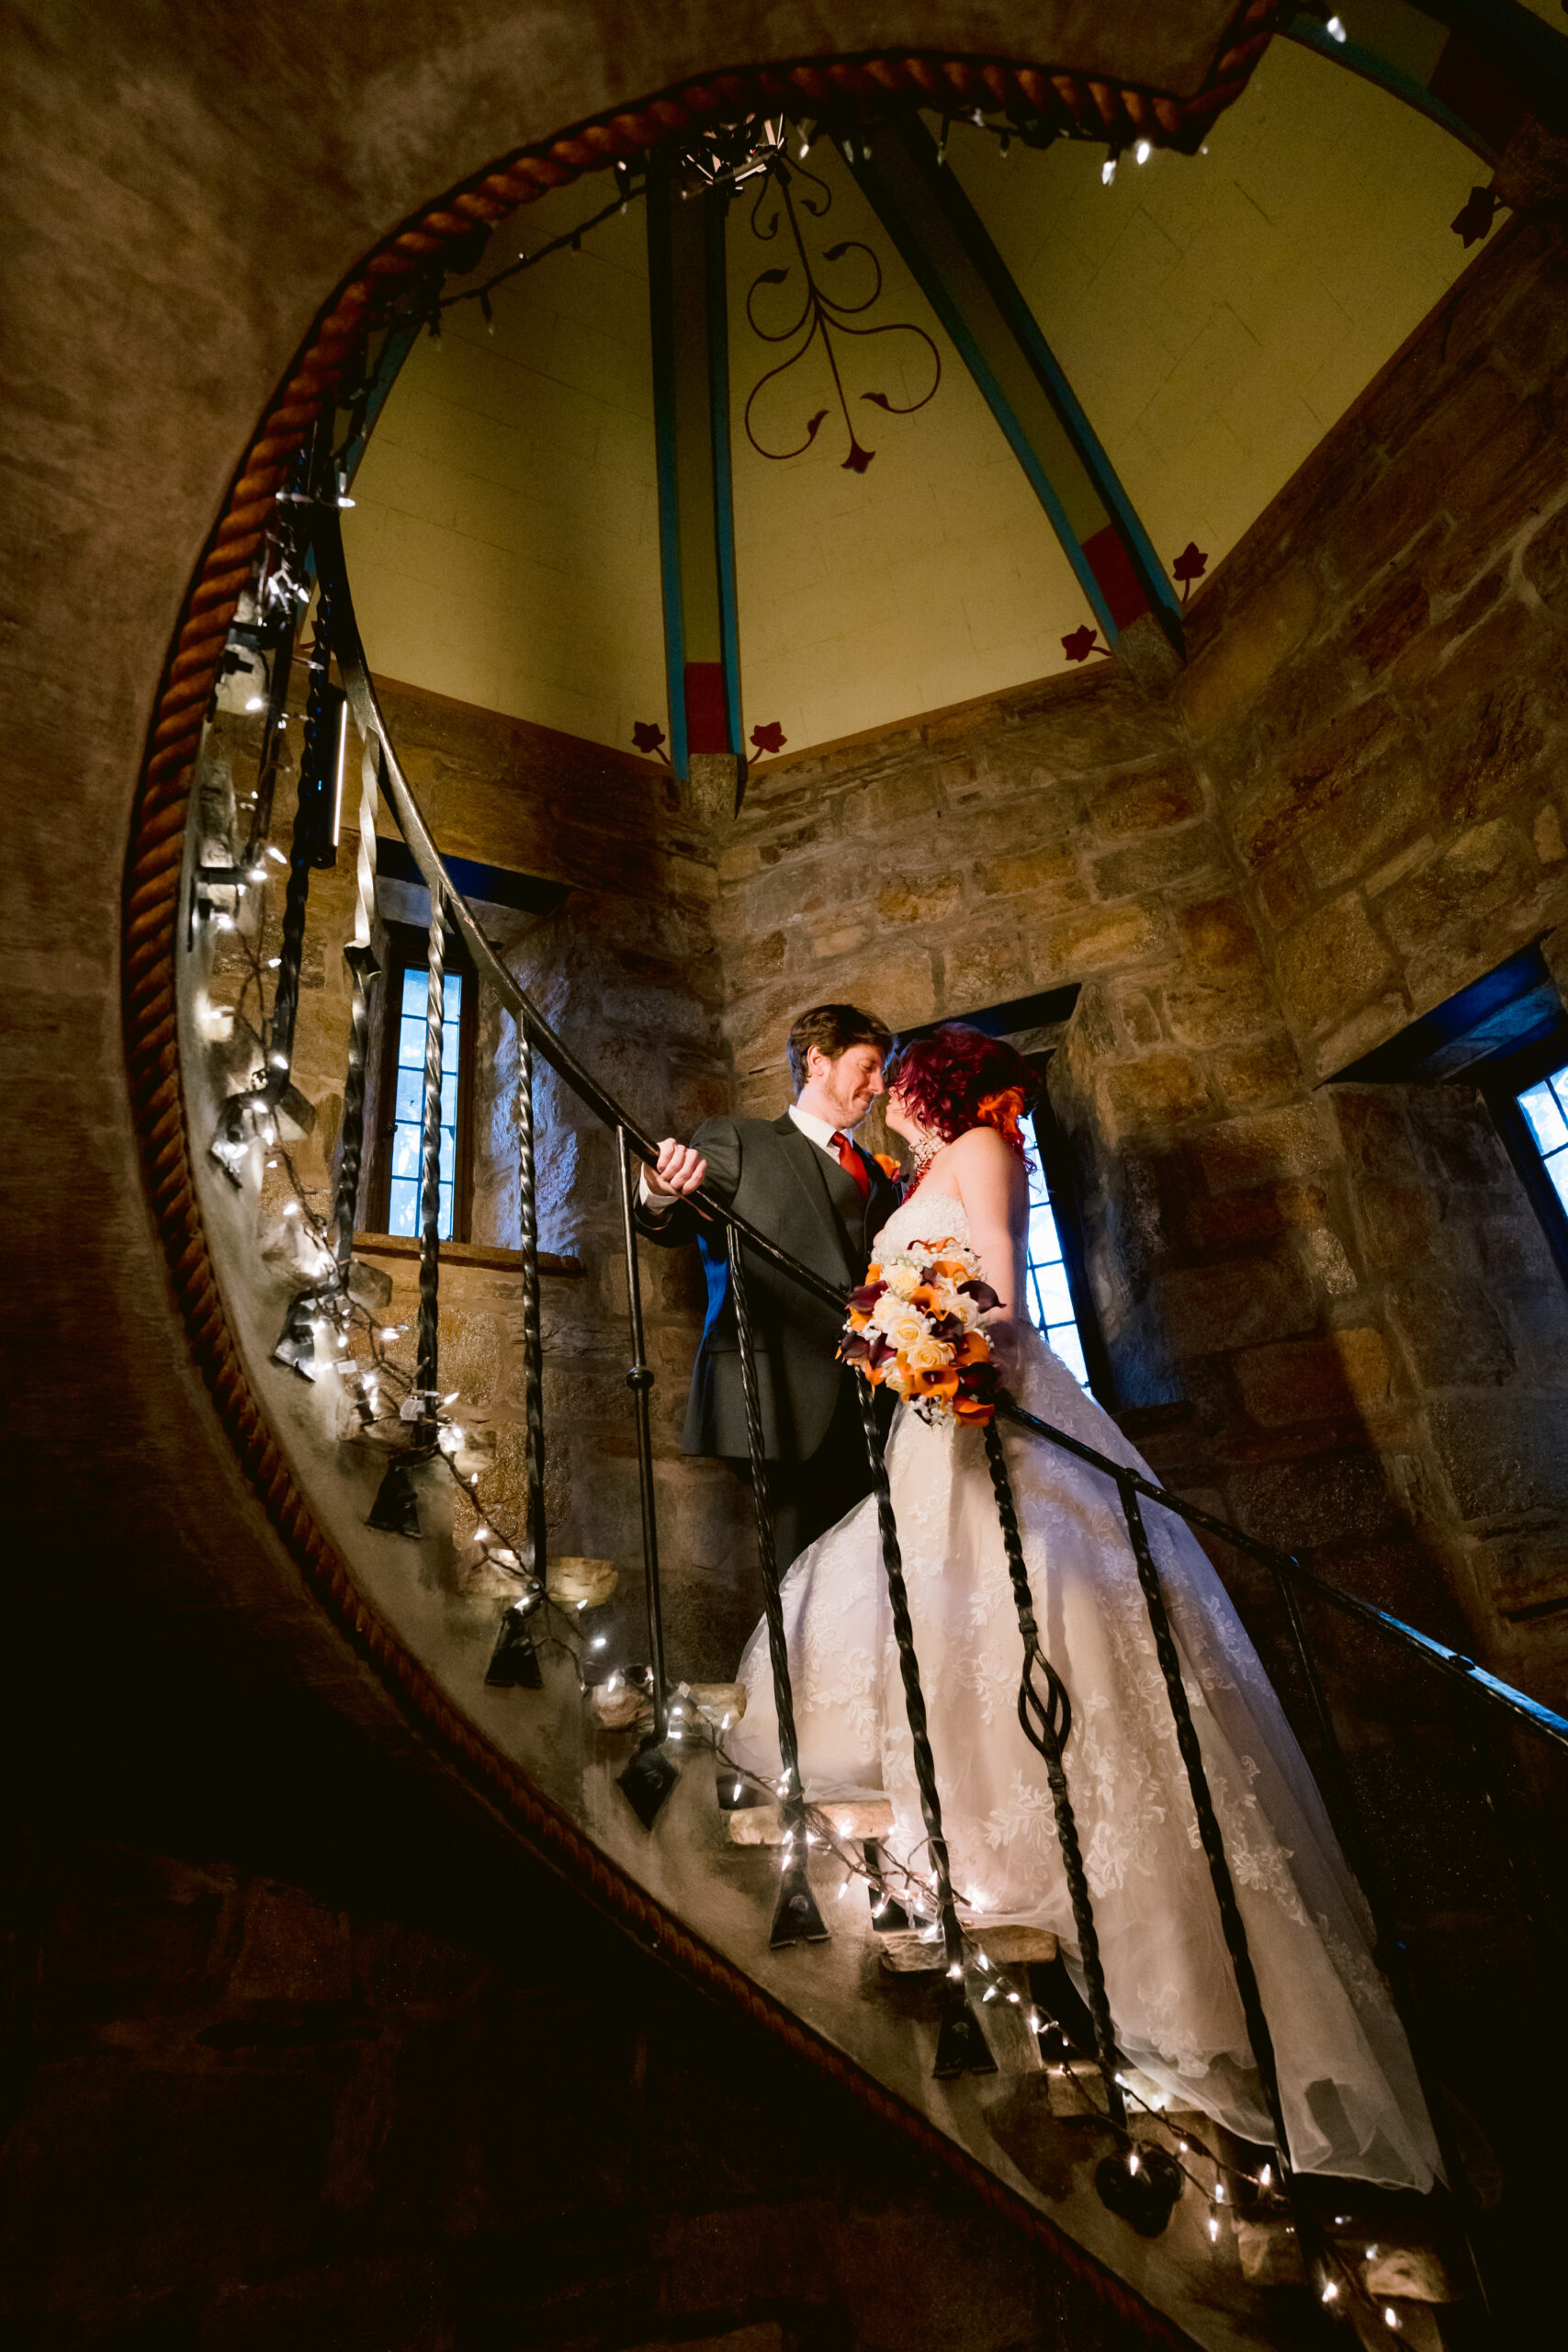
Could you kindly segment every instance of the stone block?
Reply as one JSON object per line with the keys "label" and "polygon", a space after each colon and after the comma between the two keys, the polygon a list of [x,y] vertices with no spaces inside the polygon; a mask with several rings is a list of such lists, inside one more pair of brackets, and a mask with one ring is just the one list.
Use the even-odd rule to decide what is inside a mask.
{"label": "stone block", "polygon": [[1089,818],[1098,834],[1111,841],[1140,835],[1193,820],[1203,814],[1202,790],[1196,775],[1187,768],[1164,768],[1152,773],[1118,778],[1096,788],[1089,797]]}
{"label": "stone block", "polygon": [[1301,922],[1280,943],[1276,969],[1283,1006],[1293,1023],[1308,1032],[1322,1033],[1395,978],[1394,964],[1357,892],[1346,891]]}
{"label": "stone block", "polygon": [[1434,933],[1525,898],[1533,882],[1535,863],[1530,845],[1511,822],[1496,819],[1463,831],[1436,861],[1387,893],[1379,908],[1392,941],[1406,953],[1429,947]]}
{"label": "stone block", "polygon": [[963,901],[962,881],[951,869],[934,869],[921,874],[902,875],[878,890],[875,909],[879,922],[885,926],[948,922],[958,912]]}
{"label": "stone block", "polygon": [[857,832],[882,834],[908,829],[922,830],[934,824],[940,814],[941,800],[936,777],[927,766],[879,777],[851,796],[845,804],[848,821]]}
{"label": "stone block", "polygon": [[1193,663],[1174,691],[1174,699],[1195,740],[1202,741],[1239,717],[1262,691],[1272,675],[1304,640],[1317,614],[1317,586],[1304,565],[1297,564],[1247,599],[1229,620],[1218,640]]}
{"label": "stone block", "polygon": [[1557,1510],[1568,1507],[1568,1453],[1562,1444],[1562,1399],[1526,1400],[1506,1393],[1436,1399],[1427,1409],[1435,1449],[1460,1518],[1470,1521],[1513,1517],[1530,1510]]}
{"label": "stone block", "polygon": [[954,1018],[1012,1000],[1029,989],[1031,972],[1025,940],[1017,928],[973,936],[961,933],[942,948],[942,1003],[945,1015]]}
{"label": "stone block", "polygon": [[1545,605],[1568,616],[1568,504],[1563,505],[1530,537],[1523,552],[1522,564],[1524,575]]}
{"label": "stone block", "polygon": [[1261,967],[1257,933],[1241,900],[1233,895],[1187,904],[1177,910],[1174,919],[1183,960],[1208,974],[1238,972]]}
{"label": "stone block", "polygon": [[1243,1400],[1252,1419],[1265,1427],[1290,1428],[1298,1423],[1346,1417],[1387,1404],[1392,1374],[1382,1335],[1373,1328],[1332,1332],[1327,1337],[1283,1341],[1249,1350],[1235,1357],[1234,1369]]}
{"label": "stone block", "polygon": [[1487,692],[1497,681],[1529,670],[1533,638],[1539,627],[1538,616],[1517,599],[1509,599],[1458,643],[1447,659],[1431,668],[1423,677],[1428,705],[1437,711],[1454,709],[1473,694]]}
{"label": "stone block", "polygon": [[1087,901],[1088,890],[1079,878],[1077,854],[1069,844],[1055,842],[1039,849],[1010,856],[978,861],[972,871],[976,888],[985,896],[1027,895],[1052,910]]}
{"label": "stone block", "polygon": [[1337,805],[1366,766],[1397,750],[1405,729],[1401,715],[1390,698],[1375,693],[1316,728],[1280,758],[1273,773],[1236,805],[1232,820],[1233,836],[1250,865],[1273,860]]}
{"label": "stone block", "polygon": [[1380,582],[1374,591],[1357,605],[1349,616],[1346,649],[1361,664],[1371,681],[1380,678],[1393,658],[1428,626],[1430,610],[1427,582],[1401,571],[1391,583]]}
{"label": "stone block", "polygon": [[1273,1102],[1298,1093],[1303,1083],[1300,1058],[1289,1039],[1282,1035],[1258,1043],[1228,1048],[1213,1055],[1208,1066],[1211,1085],[1220,1102],[1230,1112]]}
{"label": "stone block", "polygon": [[1185,1184],[1180,1202],[1180,1228],[1190,1247],[1208,1250],[1271,1238],[1287,1231],[1312,1227],[1327,1214],[1327,1188],[1318,1183],[1260,1184],[1249,1189],[1224,1191],[1214,1195],[1200,1183]]}
{"label": "stone block", "polygon": [[1117,992],[1117,1009],[1122,1028],[1129,1041],[1135,1046],[1149,1046],[1159,1043],[1165,1033],[1157,996],[1143,989],[1129,989]]}
{"label": "stone block", "polygon": [[1415,1370],[1417,1385],[1427,1392],[1456,1387],[1495,1386],[1511,1380],[1517,1367],[1507,1333],[1477,1281],[1464,1279],[1465,1269],[1448,1264],[1427,1275],[1398,1283],[1390,1295],[1396,1324]]}
{"label": "stone block", "polygon": [[1235,1043],[1278,1024],[1271,996],[1261,976],[1247,969],[1224,986],[1201,981],[1172,984],[1163,991],[1166,1014],[1171,1035],[1179,1044],[1200,1047]]}
{"label": "stone block", "polygon": [[1265,1340],[1283,1339],[1312,1329],[1318,1317],[1311,1284],[1292,1257],[1276,1255],[1236,1260],[1170,1272],[1160,1283],[1160,1304],[1173,1348],[1179,1356],[1193,1357],[1242,1349]]}
{"label": "stone block", "polygon": [[1256,1464],[1233,1472],[1229,1479],[1230,1518],[1256,1537],[1287,1550],[1382,1535],[1399,1524],[1399,1515],[1380,1459],[1370,1452],[1336,1451],[1298,1461]]}
{"label": "stone block", "polygon": [[1078,977],[1092,971],[1111,971],[1144,963],[1169,950],[1169,933],[1156,911],[1136,904],[1114,908],[1089,909],[1056,919],[1043,926],[1034,941],[1033,955],[1036,975],[1043,983]]}
{"label": "stone block", "polygon": [[1201,1138],[1197,1146],[1200,1166],[1210,1191],[1215,1193],[1309,1175],[1323,1168],[1333,1155],[1315,1104],[1300,1102],[1266,1112],[1249,1114],[1217,1124]]}
{"label": "stone block", "polygon": [[1213,882],[1223,877],[1225,860],[1217,837],[1208,825],[1196,825],[1111,853],[1093,861],[1090,871],[1095,894],[1105,899],[1159,891],[1200,881]]}
{"label": "stone block", "polygon": [[1105,1089],[1116,1134],[1158,1132],[1204,1116],[1213,1109],[1210,1092],[1201,1067],[1186,1056],[1168,1052],[1147,1055],[1138,1061],[1111,1068],[1105,1078]]}

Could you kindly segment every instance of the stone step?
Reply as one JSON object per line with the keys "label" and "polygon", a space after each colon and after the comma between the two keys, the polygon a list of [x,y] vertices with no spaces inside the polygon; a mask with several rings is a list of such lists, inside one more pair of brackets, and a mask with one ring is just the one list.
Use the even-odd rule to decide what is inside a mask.
{"label": "stone step", "polygon": [[[887,1799],[879,1798],[855,1801],[837,1801],[812,1807],[825,1817],[836,1837],[848,1843],[880,1842],[891,1833],[894,1824],[893,1807]],[[746,1807],[726,1815],[730,1840],[740,1846],[782,1846],[784,1831],[783,1807],[775,1804]]]}
{"label": "stone step", "polygon": [[[983,1928],[971,1924],[967,1933],[998,1969],[1018,1968],[1032,1962],[1048,1962],[1057,1958],[1058,1941],[1054,1934],[1031,1926],[1000,1924]],[[889,1932],[879,1939],[883,1966],[897,1973],[941,1973],[945,1966],[945,1950],[940,1937],[931,1939],[916,1930]]]}

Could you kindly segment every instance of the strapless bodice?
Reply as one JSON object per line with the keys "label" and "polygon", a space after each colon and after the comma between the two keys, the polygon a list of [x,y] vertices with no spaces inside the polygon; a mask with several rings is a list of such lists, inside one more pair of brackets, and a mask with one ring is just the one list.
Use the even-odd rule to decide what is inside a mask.
{"label": "strapless bodice", "polygon": [[922,1186],[897,1208],[875,1238],[872,1253],[908,1250],[917,1243],[939,1244],[947,1239],[967,1248],[972,1243],[969,1224],[962,1203],[952,1195]]}

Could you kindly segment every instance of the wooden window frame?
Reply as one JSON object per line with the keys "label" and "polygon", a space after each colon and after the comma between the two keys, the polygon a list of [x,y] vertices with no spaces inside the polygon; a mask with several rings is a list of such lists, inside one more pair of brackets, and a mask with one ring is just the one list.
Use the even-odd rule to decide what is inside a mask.
{"label": "wooden window frame", "polygon": [[[380,988],[380,1036],[378,1060],[377,1122],[367,1194],[366,1231],[389,1236],[392,1140],[395,1128],[396,1078],[403,977],[410,969],[428,973],[428,938],[423,928],[398,922],[387,922],[385,972]],[[462,943],[448,933],[445,971],[461,980],[461,1003],[458,1020],[458,1075],[452,1241],[471,1240],[474,1159],[474,1104],[479,1020],[477,977]]]}

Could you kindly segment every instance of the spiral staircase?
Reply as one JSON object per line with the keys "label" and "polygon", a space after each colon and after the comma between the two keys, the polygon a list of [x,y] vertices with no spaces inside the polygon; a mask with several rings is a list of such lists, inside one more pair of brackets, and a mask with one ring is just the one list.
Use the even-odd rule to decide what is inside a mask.
{"label": "spiral staircase", "polygon": [[[1287,2149],[1249,2147],[1166,2107],[1117,2062],[1113,2020],[1080,2002],[1048,1939],[961,1923],[940,1871],[915,1886],[884,1869],[879,1811],[810,1812],[795,1788],[745,1786],[723,1755],[732,1691],[682,1679],[661,1638],[657,1499],[630,1187],[653,1142],[549,1023],[488,940],[423,818],[360,647],[337,520],[337,457],[363,422],[335,405],[345,356],[362,333],[375,282],[360,277],[325,316],[249,453],[191,596],[151,732],[125,904],[125,1029],[139,1149],[183,1333],[115,1340],[128,1389],[144,1349],[210,1433],[205,1458],[164,1465],[188,1493],[187,1557],[167,1562],[169,1589],[194,1593],[204,1513],[265,1511],[254,1594],[351,1717],[402,1719],[415,1743],[667,1962],[747,2011],[1042,2244],[1153,2341],[1232,2346],[1313,2342],[1321,2328],[1436,2346],[1494,2343],[1512,2243],[1495,2222],[1485,2127],[1450,2098],[1429,2025],[1457,1996],[1404,1921],[1383,1916],[1379,1958],[1404,2000],[1443,2135],[1451,2190],[1426,2210],[1372,2198],[1339,2212],[1291,2175]],[[528,1393],[522,1511],[505,1523],[443,1381],[438,1157],[426,1156],[418,1256],[389,1257],[358,1230],[368,1041],[376,1012],[374,842],[378,805],[391,811],[429,896],[432,988],[426,1110],[440,1102],[443,952],[456,939],[518,1025],[519,1312]],[[552,1289],[565,1296],[579,1270],[539,1250],[535,1204],[534,1077],[547,1069],[614,1136],[625,1212],[628,1417],[643,1475],[643,1569],[610,1623],[592,1563],[550,1562],[543,1371]],[[1463,1655],[1107,1461],[1136,1544],[1143,1507],[1158,1503],[1255,1562],[1273,1582],[1307,1701],[1302,1727],[1342,1835],[1377,1893],[1376,1826],[1359,1820],[1303,1602],[1340,1611],[1444,1683],[1465,1726],[1555,1760],[1568,1746],[1568,1723]],[[291,1064],[311,883],[356,840],[354,906],[334,900],[350,995],[333,1199],[321,1203],[290,1188],[289,1155],[316,1115]],[[248,808],[211,760],[214,682],[264,656],[267,687],[249,736],[255,784]],[[1189,1723],[1193,1805],[1258,2057],[1268,2037]],[[400,268],[479,217],[455,201],[450,220],[402,232]],[[729,1220],[737,1266],[781,1263],[770,1243]],[[1070,1785],[1071,1764],[1035,1682],[1037,1738]],[[278,738],[298,743],[299,791],[279,797]],[[291,684],[314,597],[306,694]],[[1162,1604],[1152,1563],[1144,1583],[1157,1639]],[[1180,1733],[1181,1676],[1168,1661],[1166,1681]],[[1034,1441],[1086,1450],[1037,1423]]]}

